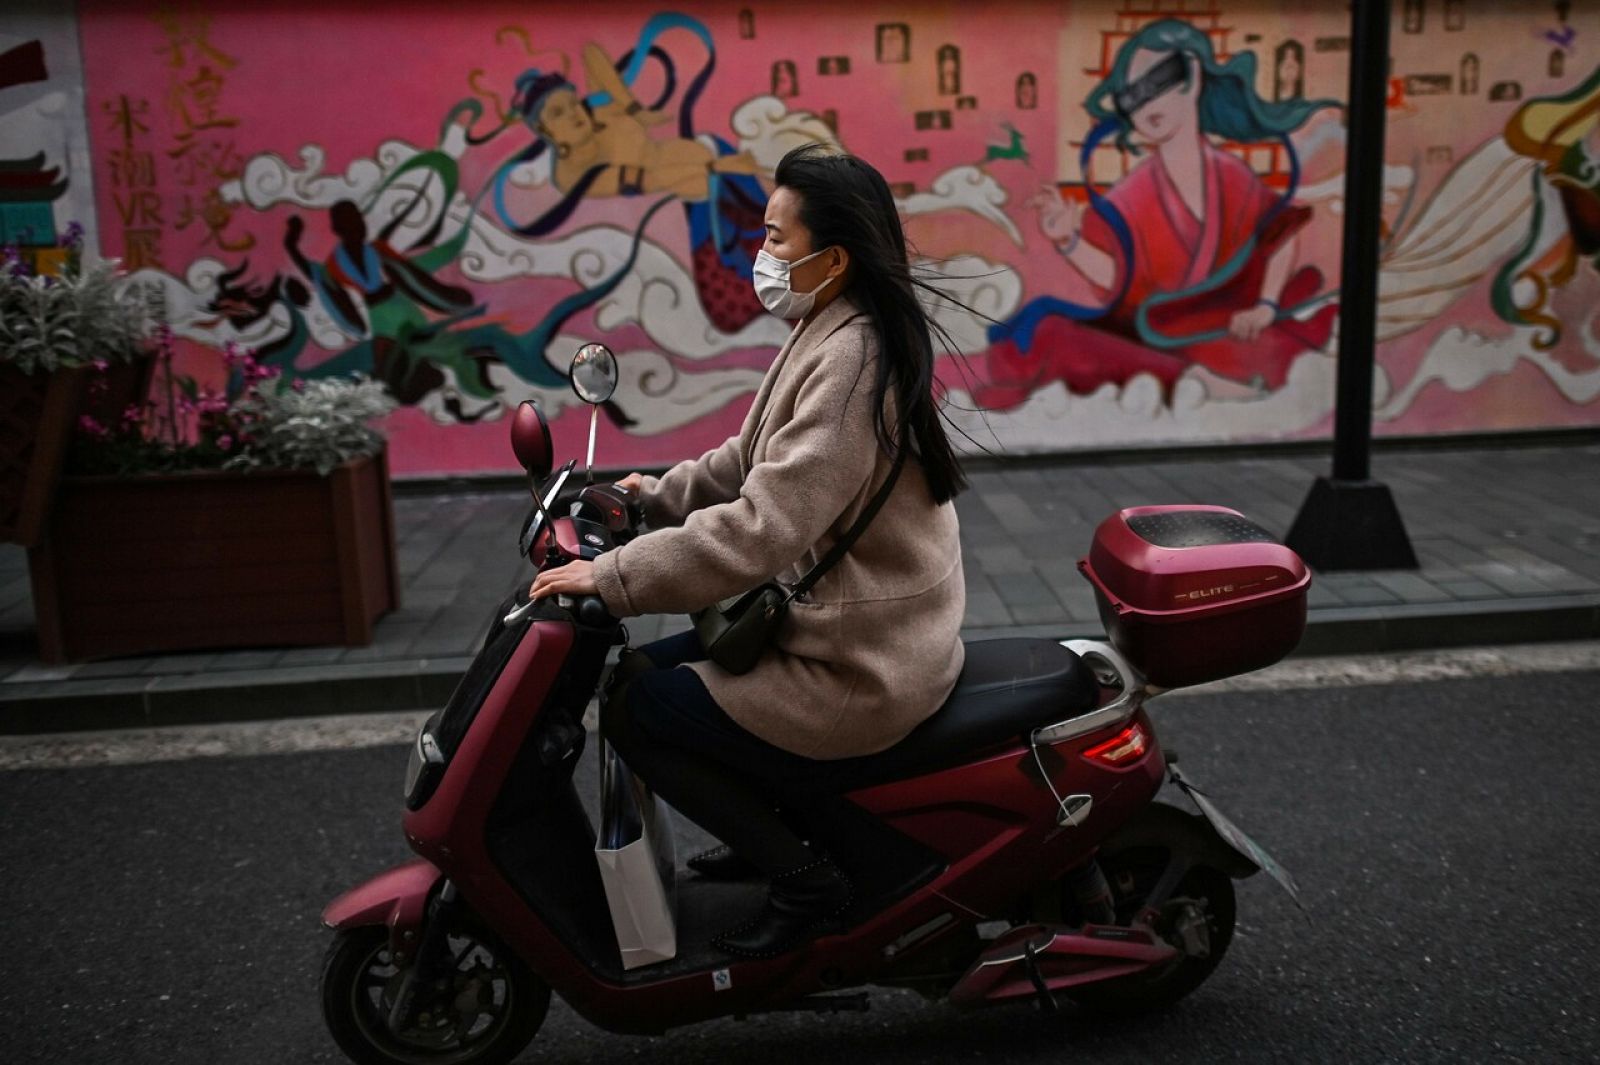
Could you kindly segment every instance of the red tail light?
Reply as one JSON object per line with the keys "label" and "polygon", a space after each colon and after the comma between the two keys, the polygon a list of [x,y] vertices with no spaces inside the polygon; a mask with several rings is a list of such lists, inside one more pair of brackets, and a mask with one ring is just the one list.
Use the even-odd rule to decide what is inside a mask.
{"label": "red tail light", "polygon": [[1133,723],[1111,739],[1084,751],[1082,757],[1115,768],[1121,768],[1136,762],[1146,754],[1149,745],[1147,735],[1140,723]]}

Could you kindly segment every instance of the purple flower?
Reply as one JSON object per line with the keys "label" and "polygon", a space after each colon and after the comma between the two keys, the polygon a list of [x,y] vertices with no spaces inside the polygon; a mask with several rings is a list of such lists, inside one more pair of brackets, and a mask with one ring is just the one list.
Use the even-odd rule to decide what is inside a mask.
{"label": "purple flower", "polygon": [[227,434],[223,434],[217,438],[217,444],[220,449],[225,451],[230,450],[233,444],[233,438]]}
{"label": "purple flower", "polygon": [[107,435],[107,430],[92,415],[84,414],[78,420],[78,427],[87,434],[98,437],[103,437]]}
{"label": "purple flower", "polygon": [[15,278],[26,278],[31,274],[27,263],[23,258],[19,249],[15,244],[7,244],[0,251],[0,269],[4,269],[8,276]]}
{"label": "purple flower", "polygon": [[103,358],[97,358],[92,360],[91,364],[97,373],[105,373],[109,368],[109,362]]}
{"label": "purple flower", "polygon": [[60,246],[79,250],[83,242],[85,235],[84,227],[77,221],[71,221],[60,238]]}

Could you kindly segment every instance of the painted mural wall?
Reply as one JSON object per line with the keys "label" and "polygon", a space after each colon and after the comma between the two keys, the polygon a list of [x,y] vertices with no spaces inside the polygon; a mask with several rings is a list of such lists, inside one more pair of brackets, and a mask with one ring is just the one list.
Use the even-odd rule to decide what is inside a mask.
{"label": "painted mural wall", "polygon": [[[837,144],[877,165],[894,188],[922,269],[954,299],[933,306],[961,353],[940,363],[953,419],[984,446],[1017,452],[1144,444],[1317,437],[1331,432],[1349,26],[1341,4],[1206,0],[1055,0],[1049,3],[549,4],[231,5],[82,0],[79,11],[101,249],[126,261],[150,301],[196,349],[241,339],[293,378],[361,371],[380,377],[404,404],[388,425],[401,474],[510,469],[503,413],[530,396],[556,415],[558,440],[574,446],[586,421],[566,386],[563,364],[579,344],[600,339],[619,353],[625,381],[604,419],[598,460],[614,467],[658,464],[701,452],[735,430],[787,327],[762,313],[748,282],[774,165],[786,150],[809,139]],[[1427,433],[1597,424],[1600,409],[1600,4],[1397,0],[1389,97],[1377,400],[1379,433]]]}
{"label": "painted mural wall", "polygon": [[13,0],[0,16],[0,245],[16,248],[32,267],[51,271],[64,256],[59,246],[73,222],[85,227],[88,246],[96,246],[93,180],[77,26],[68,8],[41,0]]}

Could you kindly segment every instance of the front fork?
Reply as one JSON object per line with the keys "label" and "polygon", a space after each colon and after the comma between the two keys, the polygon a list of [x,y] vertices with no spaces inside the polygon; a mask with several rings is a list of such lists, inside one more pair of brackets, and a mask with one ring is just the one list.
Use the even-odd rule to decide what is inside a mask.
{"label": "front fork", "polygon": [[448,929],[459,899],[459,893],[454,883],[446,879],[429,903],[422,930],[410,955],[411,964],[404,965],[407,955],[403,948],[393,953],[395,963],[402,966],[402,978],[387,1018],[387,1024],[391,1032],[398,1035],[410,1025],[419,991],[430,986],[445,971],[444,959],[449,958]]}

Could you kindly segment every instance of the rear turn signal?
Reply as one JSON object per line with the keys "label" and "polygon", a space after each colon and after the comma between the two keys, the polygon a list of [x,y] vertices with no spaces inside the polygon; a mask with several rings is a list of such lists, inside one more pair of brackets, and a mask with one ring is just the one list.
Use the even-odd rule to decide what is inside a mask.
{"label": "rear turn signal", "polygon": [[1122,768],[1142,758],[1148,750],[1147,734],[1139,723],[1134,723],[1109,740],[1084,751],[1082,757],[1114,768]]}

